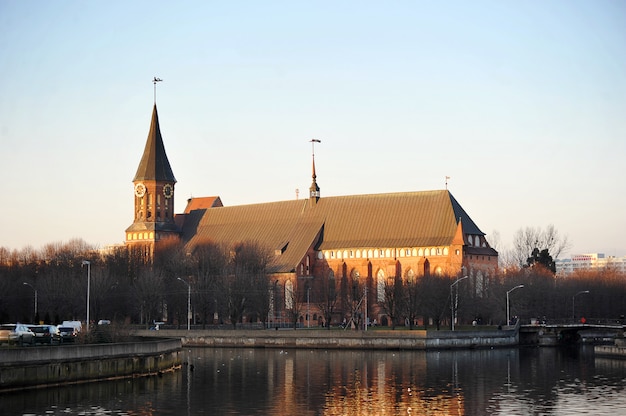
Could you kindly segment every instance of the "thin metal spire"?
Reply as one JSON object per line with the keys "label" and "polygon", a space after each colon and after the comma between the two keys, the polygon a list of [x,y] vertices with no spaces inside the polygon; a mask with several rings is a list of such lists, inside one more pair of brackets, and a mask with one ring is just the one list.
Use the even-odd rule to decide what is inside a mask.
{"label": "thin metal spire", "polygon": [[315,181],[316,177],[315,166],[314,153],[314,149],[315,143],[321,143],[321,140],[317,139],[313,139],[309,141],[312,143],[312,153],[313,171],[313,178]]}
{"label": "thin metal spire", "polygon": [[154,103],[156,106],[156,86],[157,82],[162,82],[163,80],[159,78],[155,77],[154,77],[152,81],[154,85]]}
{"label": "thin metal spire", "polygon": [[312,143],[312,184],[310,188],[310,199],[316,202],[320,197],[320,189],[316,182],[315,160],[314,159],[314,149],[315,143],[321,143],[321,140],[317,139],[313,139],[309,141]]}

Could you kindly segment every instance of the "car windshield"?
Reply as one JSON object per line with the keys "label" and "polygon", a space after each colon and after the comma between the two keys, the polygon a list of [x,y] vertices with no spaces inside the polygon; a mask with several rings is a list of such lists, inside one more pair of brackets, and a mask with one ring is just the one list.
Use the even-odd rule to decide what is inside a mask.
{"label": "car windshield", "polygon": [[45,333],[49,332],[49,328],[47,327],[34,327],[30,328],[33,332],[40,333]]}

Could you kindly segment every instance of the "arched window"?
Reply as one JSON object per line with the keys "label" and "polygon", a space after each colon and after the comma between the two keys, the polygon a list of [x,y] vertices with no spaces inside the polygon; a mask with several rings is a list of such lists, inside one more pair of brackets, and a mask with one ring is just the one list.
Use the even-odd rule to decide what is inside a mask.
{"label": "arched window", "polygon": [[385,300],[385,275],[383,270],[379,269],[377,273],[377,301],[380,302],[384,302]]}
{"label": "arched window", "polygon": [[285,309],[289,310],[293,309],[294,301],[294,293],[293,282],[289,280],[285,284]]}

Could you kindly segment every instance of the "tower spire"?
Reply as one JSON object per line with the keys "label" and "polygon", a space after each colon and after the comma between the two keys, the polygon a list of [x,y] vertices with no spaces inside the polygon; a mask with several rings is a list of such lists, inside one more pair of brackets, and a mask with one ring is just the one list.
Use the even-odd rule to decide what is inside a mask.
{"label": "tower spire", "polygon": [[316,174],[314,154],[314,149],[315,143],[321,143],[321,140],[317,139],[313,139],[309,141],[312,143],[312,184],[310,188],[310,200],[316,202],[320,199],[320,189],[316,182]]}

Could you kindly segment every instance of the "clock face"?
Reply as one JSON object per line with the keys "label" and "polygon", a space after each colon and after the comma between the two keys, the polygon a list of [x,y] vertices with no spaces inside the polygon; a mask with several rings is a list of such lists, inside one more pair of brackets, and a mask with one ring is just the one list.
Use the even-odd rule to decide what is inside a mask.
{"label": "clock face", "polygon": [[146,192],[146,188],[144,184],[142,183],[137,183],[135,186],[135,195],[140,198],[144,196]]}
{"label": "clock face", "polygon": [[167,198],[171,198],[173,194],[173,187],[169,184],[165,184],[163,188],[163,192],[165,197]]}

